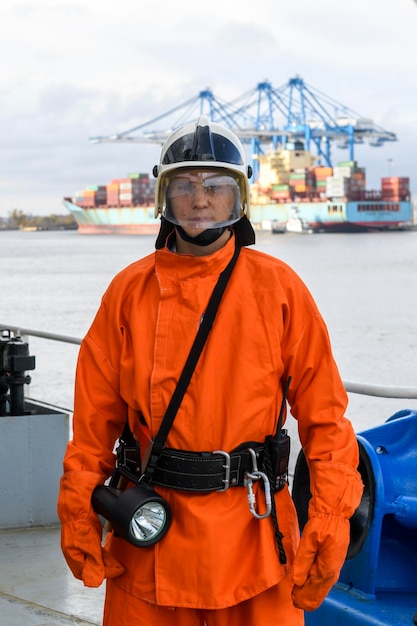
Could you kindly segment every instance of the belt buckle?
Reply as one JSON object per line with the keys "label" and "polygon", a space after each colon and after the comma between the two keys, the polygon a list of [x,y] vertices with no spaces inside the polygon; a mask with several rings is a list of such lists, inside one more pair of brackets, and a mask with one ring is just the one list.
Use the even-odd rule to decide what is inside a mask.
{"label": "belt buckle", "polygon": [[230,455],[226,452],[222,450],[216,450],[212,453],[222,455],[225,459],[225,464],[222,466],[225,470],[225,478],[221,480],[224,484],[224,488],[216,491],[224,492],[227,491],[230,485],[231,460]]}

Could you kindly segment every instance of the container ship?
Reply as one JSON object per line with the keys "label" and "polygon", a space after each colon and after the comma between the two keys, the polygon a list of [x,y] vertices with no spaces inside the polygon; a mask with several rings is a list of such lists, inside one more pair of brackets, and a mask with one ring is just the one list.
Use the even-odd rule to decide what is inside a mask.
{"label": "container ship", "polygon": [[114,179],[107,185],[90,185],[73,196],[64,198],[64,205],[73,216],[78,226],[79,234],[131,234],[150,235],[155,234],[159,231],[160,221],[154,218],[154,197],[155,181],[146,173],[129,173],[126,178]]}
{"label": "container ship", "polygon": [[[359,167],[356,161],[340,161],[334,168],[316,164],[316,158],[299,143],[285,145],[285,149],[273,150],[257,157],[259,173],[256,180],[251,186],[251,221],[255,229],[277,232],[344,232],[397,229],[406,229],[412,222],[412,209],[409,177],[387,177],[381,179],[380,190],[366,190],[366,168]],[[112,180],[108,185],[90,186],[75,194],[74,198],[64,198],[64,204],[77,222],[79,232],[85,234],[115,233],[122,234],[156,234],[159,229],[159,219],[154,219],[154,196],[155,180],[145,173],[131,173],[125,178]]]}
{"label": "container ship", "polygon": [[[317,165],[315,157],[303,148],[303,143],[288,144],[285,149],[273,150],[264,155],[259,155],[259,174],[256,181],[251,187],[251,218],[255,224],[260,224],[262,228],[271,228],[276,232],[284,232],[291,224],[291,230],[313,232],[329,232],[398,229],[403,229],[410,225],[412,220],[412,208],[409,177],[387,177],[381,179],[380,190],[366,190],[366,168],[359,167],[357,161],[341,161],[334,167]],[[297,229],[297,223],[304,227]]]}

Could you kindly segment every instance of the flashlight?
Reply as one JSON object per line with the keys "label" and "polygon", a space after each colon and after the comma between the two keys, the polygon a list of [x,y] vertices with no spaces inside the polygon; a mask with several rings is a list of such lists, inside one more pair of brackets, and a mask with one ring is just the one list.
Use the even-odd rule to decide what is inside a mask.
{"label": "flashlight", "polygon": [[125,491],[121,491],[101,484],[95,488],[92,495],[92,504],[95,511],[111,523],[116,534],[137,547],[147,547],[153,545],[162,539],[169,529],[172,518],[172,513],[169,504],[148,485],[141,483]]}

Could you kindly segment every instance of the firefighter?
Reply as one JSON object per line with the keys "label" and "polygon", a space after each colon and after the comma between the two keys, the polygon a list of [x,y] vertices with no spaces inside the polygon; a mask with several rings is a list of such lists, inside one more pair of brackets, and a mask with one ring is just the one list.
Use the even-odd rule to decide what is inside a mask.
{"label": "firefighter", "polygon": [[[162,219],[155,252],[127,267],[112,280],[80,349],[76,374],[73,432],[65,457],[58,506],[62,529],[62,550],[74,576],[93,588],[106,581],[104,626],[236,626],[296,626],[304,623],[304,611],[318,607],[338,577],[349,545],[349,520],[360,502],[362,485],[358,471],[358,445],[350,422],[344,416],[348,400],[332,353],[326,326],[309,291],[295,272],[283,262],[249,247],[256,240],[249,218],[249,180],[251,173],[240,141],[231,131],[202,117],[178,129],[167,138],[156,167],[155,214]],[[146,478],[146,452],[156,437],[218,279],[234,255],[238,255],[208,336],[155,465],[151,486],[173,513],[169,529],[158,542],[138,548],[112,529],[102,542],[102,525],[91,503],[92,493],[112,475],[115,465],[115,446],[127,423],[139,450],[138,470]],[[287,405],[298,424],[298,433],[309,467],[312,496],[309,505],[309,518],[301,537],[287,479],[288,444],[284,425]]]}

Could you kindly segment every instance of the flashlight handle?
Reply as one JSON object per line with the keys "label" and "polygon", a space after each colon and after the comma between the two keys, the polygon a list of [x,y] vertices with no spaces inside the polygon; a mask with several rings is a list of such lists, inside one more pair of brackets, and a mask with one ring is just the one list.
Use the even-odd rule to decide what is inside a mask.
{"label": "flashlight handle", "polygon": [[103,527],[104,532],[108,533],[112,531],[113,529],[111,522],[107,520],[105,520]]}
{"label": "flashlight handle", "polygon": [[[128,483],[128,479],[124,476],[116,469],[113,474],[109,482],[109,487],[114,488],[118,491],[124,491]],[[103,528],[106,533],[112,532],[113,526],[109,520],[105,519],[105,522]]]}
{"label": "flashlight handle", "polygon": [[115,469],[112,475],[108,484],[109,487],[122,491],[124,491],[128,482],[128,481],[127,477],[122,474],[118,469]]}
{"label": "flashlight handle", "polygon": [[93,508],[95,512],[103,517],[108,520],[111,515],[113,508],[117,500],[118,494],[116,489],[102,485],[98,485],[94,490],[92,494],[91,500]]}

